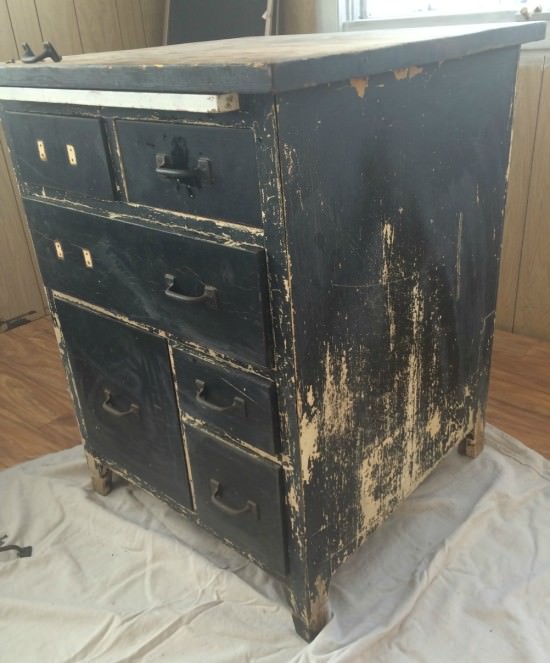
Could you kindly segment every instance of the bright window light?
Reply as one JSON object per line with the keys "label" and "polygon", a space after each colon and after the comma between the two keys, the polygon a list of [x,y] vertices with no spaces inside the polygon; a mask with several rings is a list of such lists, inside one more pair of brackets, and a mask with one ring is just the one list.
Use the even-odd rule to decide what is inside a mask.
{"label": "bright window light", "polygon": [[347,4],[355,18],[385,18],[440,14],[454,14],[501,11],[520,11],[523,7],[532,12],[537,5],[526,0],[463,0],[459,3],[454,0],[390,0],[362,0],[358,2],[353,0]]}

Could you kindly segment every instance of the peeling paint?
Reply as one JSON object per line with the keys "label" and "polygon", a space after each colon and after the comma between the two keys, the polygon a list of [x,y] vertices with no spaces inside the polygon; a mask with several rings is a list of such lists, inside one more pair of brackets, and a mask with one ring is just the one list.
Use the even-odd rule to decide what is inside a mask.
{"label": "peeling paint", "polygon": [[395,69],[393,73],[396,80],[400,80],[411,79],[423,73],[423,68],[413,65],[412,66],[403,68]]}
{"label": "peeling paint", "polygon": [[350,432],[349,428],[354,401],[354,394],[349,382],[349,373],[347,351],[333,355],[334,350],[327,346],[324,362],[324,372],[323,391],[320,401],[316,403],[312,386],[307,387],[307,402],[309,413],[305,411],[302,403],[300,421],[300,450],[303,482],[309,483],[311,479],[311,471],[316,460],[320,458],[322,451],[319,447],[320,434],[321,430],[324,438],[332,438],[344,435]]}
{"label": "peeling paint", "polygon": [[364,98],[366,89],[368,88],[368,76],[363,78],[352,78],[350,81],[350,85],[354,88],[356,92],[358,97]]}

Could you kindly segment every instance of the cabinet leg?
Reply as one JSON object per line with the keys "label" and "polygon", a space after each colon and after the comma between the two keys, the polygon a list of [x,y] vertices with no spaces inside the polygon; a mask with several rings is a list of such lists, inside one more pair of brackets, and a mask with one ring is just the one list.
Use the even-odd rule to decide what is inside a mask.
{"label": "cabinet leg", "polygon": [[[325,626],[329,619],[330,615],[328,603],[328,580],[319,577],[312,591],[305,598],[294,596],[294,600],[289,597],[289,601],[293,607],[294,611],[292,616],[296,633],[307,642],[311,642]],[[299,612],[295,611],[298,607]]]}
{"label": "cabinet leg", "polygon": [[91,478],[93,490],[104,497],[109,494],[112,488],[112,474],[111,470],[100,462],[93,456],[85,451],[85,455]]}
{"label": "cabinet leg", "polygon": [[484,445],[484,422],[482,417],[479,417],[476,423],[474,430],[467,435],[459,444],[459,452],[464,455],[471,458],[476,458],[483,451]]}

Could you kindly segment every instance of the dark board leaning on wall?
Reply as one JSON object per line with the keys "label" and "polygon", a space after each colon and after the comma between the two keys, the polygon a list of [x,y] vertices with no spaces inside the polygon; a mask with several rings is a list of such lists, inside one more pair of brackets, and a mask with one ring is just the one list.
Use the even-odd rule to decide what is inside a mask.
{"label": "dark board leaning on wall", "polygon": [[[277,0],[170,0],[168,4],[165,43],[170,44],[204,41],[227,38],[250,36],[260,36],[274,33],[273,29],[266,30],[266,21],[263,17],[271,7],[277,4]],[[269,24],[275,25],[277,21],[270,21]],[[271,10],[274,18],[276,12]]]}

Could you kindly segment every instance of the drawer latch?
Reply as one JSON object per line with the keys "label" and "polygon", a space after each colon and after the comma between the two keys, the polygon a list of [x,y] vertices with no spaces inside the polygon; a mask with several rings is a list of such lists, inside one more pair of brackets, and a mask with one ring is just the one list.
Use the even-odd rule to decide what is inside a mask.
{"label": "drawer latch", "polygon": [[212,175],[211,160],[203,156],[199,157],[195,168],[175,168],[172,163],[170,156],[164,153],[160,153],[156,155],[156,169],[155,171],[158,175],[168,179],[176,180],[178,185],[182,184],[186,186],[188,194],[191,198],[195,197],[194,189],[200,189],[204,181],[211,183],[213,180]]}

